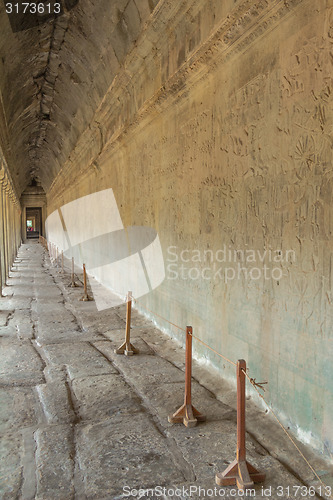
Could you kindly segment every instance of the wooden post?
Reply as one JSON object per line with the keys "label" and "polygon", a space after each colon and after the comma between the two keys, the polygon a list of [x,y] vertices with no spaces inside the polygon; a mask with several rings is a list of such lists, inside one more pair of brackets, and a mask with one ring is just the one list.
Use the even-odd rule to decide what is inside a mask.
{"label": "wooden post", "polygon": [[124,354],[127,356],[131,356],[139,353],[139,350],[134,347],[131,343],[130,340],[131,318],[132,297],[132,293],[133,292],[129,291],[127,297],[127,304],[126,319],[125,342],[118,348],[113,351],[117,354]]}
{"label": "wooden post", "polygon": [[87,285],[86,268],[84,262],[83,264],[83,270],[84,288],[84,295],[78,300],[83,301],[92,301],[93,299],[92,297],[88,295],[87,289]]}
{"label": "wooden post", "polygon": [[74,257],[72,257],[72,261],[71,278],[71,284],[69,286],[73,288],[79,286],[75,283],[74,266]]}
{"label": "wooden post", "polygon": [[197,425],[197,422],[206,421],[206,416],[202,414],[192,405],[191,400],[191,389],[192,367],[192,327],[187,325],[186,330],[186,340],[185,363],[185,389],[184,404],[173,414],[168,416],[168,421],[171,423],[183,423],[187,427],[193,427]]}
{"label": "wooden post", "polygon": [[219,486],[223,486],[236,484],[239,489],[244,490],[253,487],[254,483],[263,482],[265,479],[266,474],[260,472],[246,460],[246,426],[245,413],[246,407],[245,391],[246,379],[245,381],[246,363],[244,360],[238,360],[237,365],[237,448],[236,459],[226,468],[224,472],[216,474],[216,482]]}

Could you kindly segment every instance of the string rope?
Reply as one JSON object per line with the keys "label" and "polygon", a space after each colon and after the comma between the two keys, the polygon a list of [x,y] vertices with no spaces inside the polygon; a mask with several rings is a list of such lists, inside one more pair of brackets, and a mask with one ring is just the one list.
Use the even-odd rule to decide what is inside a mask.
{"label": "string rope", "polygon": [[[289,439],[303,459],[316,477],[322,485],[326,488],[328,487],[322,480],[303,453],[295,441],[291,436],[283,425],[278,417],[274,411],[257,388],[258,384],[254,382],[254,378],[253,380],[244,369],[242,371],[253,387],[259,396],[264,402],[269,410],[272,414],[277,422]],[[333,498],[331,494],[329,498]]]}
{"label": "string rope", "polygon": [[[264,397],[259,391],[259,389],[265,391],[265,387],[261,387],[269,382],[256,382],[256,378],[251,378],[245,370],[242,370],[246,377],[254,388],[259,396],[265,403],[267,407],[270,411],[282,429],[303,459],[315,476],[324,487],[327,488],[327,486],[322,480],[318,474],[307,459],[295,441],[288,432],[285,428],[276,414],[267,402]],[[214,349],[207,344],[199,338],[190,333],[192,338],[196,340],[207,348],[226,361],[232,365],[237,367],[237,364]],[[142,307],[150,312],[155,315],[163,319],[174,326],[186,332],[186,330],[175,324],[151,310],[147,309],[142,306]],[[329,498],[333,498],[332,494]],[[134,299],[137,303],[139,302],[135,299]]]}
{"label": "string rope", "polygon": [[186,329],[183,328],[172,322],[166,318],[151,310],[150,309],[143,306],[142,305],[138,300],[133,297],[132,296],[132,301],[136,302],[141,308],[151,313],[156,316],[157,316],[173,326],[177,328],[182,331],[186,332]]}
{"label": "string rope", "polygon": [[[267,407],[274,417],[277,422],[293,445],[310,469],[314,475],[322,485],[326,488],[328,487],[322,480],[316,471],[312,466],[299,447],[295,441],[288,432],[274,411],[271,407],[267,402],[264,397],[259,391],[259,388],[265,392],[265,388],[261,387],[269,382],[256,382],[256,378],[251,378],[248,373],[244,370],[242,370],[245,376],[254,388],[259,397],[263,400]],[[186,329],[183,328],[148,308],[144,307],[138,300],[132,297],[132,301],[133,301],[140,305],[141,308],[149,312],[165,321],[175,327],[182,331],[186,332]],[[237,364],[217,351],[211,347],[206,343],[197,337],[192,334],[190,334],[192,338],[199,342],[211,351],[232,365],[237,367]],[[332,495],[329,497],[333,499]]]}
{"label": "string rope", "polygon": [[220,357],[229,363],[235,366],[237,366],[237,364],[231,360],[221,354],[217,351],[210,347],[210,346],[200,339],[192,334],[190,334],[192,337],[193,338],[213,352]]}

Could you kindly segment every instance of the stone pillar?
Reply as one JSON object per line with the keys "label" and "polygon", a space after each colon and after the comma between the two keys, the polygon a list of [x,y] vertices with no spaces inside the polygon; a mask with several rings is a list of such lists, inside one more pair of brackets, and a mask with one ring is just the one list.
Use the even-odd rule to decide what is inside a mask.
{"label": "stone pillar", "polygon": [[0,245],[1,255],[0,264],[2,271],[2,286],[5,284],[9,275],[9,271],[15,259],[21,241],[19,223],[20,217],[19,202],[17,197],[11,179],[3,162],[0,166],[0,212],[1,216],[0,223]]}

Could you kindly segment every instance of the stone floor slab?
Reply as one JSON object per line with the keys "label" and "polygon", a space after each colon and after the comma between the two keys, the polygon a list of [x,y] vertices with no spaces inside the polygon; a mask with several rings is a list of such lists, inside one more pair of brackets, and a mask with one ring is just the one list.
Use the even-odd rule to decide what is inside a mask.
{"label": "stone floor slab", "polygon": [[90,375],[99,375],[111,373],[117,373],[117,371],[108,360],[88,343],[84,342],[60,345],[43,345],[43,352],[50,363],[58,365],[64,365],[66,366],[71,379],[84,377]]}
{"label": "stone floor slab", "polygon": [[22,483],[22,463],[21,459],[23,451],[22,446],[22,440],[21,435],[15,433],[11,434],[7,434],[1,435],[0,444],[0,498],[3,500],[8,500],[20,498],[21,487]]}
{"label": "stone floor slab", "polygon": [[80,425],[77,429],[77,440],[79,465],[85,487],[85,493],[88,498],[111,498],[122,493],[124,486],[129,485],[137,487],[144,485],[164,484],[176,481],[183,481],[182,471],[176,465],[166,445],[166,438],[158,432],[147,416],[142,414],[137,414],[122,418],[116,417],[98,424],[92,424],[84,426]]}
{"label": "stone floor slab", "polygon": [[60,381],[54,382],[48,382],[42,385],[38,385],[36,389],[45,418],[48,424],[68,424],[72,423],[76,420],[76,416],[73,410],[68,387],[65,381]]}
{"label": "stone floor slab", "polygon": [[140,400],[136,394],[123,379],[120,375],[103,375],[74,380],[72,386],[73,392],[77,401],[78,409],[80,417],[84,420],[92,420],[96,421],[108,419],[116,415],[124,415],[126,419],[130,415],[143,411]]}
{"label": "stone floor slab", "polygon": [[37,352],[29,341],[16,341],[11,344],[3,344],[0,338],[0,384],[4,385],[34,385],[40,383],[44,383],[45,379],[43,374],[44,364]]}
{"label": "stone floor slab", "polygon": [[110,342],[104,341],[106,342],[94,342],[94,345],[105,355],[125,374],[131,374],[131,377],[134,377],[138,388],[144,385],[149,384],[180,382],[184,379],[184,374],[165,359],[158,356],[151,356],[143,354],[135,355],[130,357],[116,354],[114,352],[114,347]]}
{"label": "stone floor slab", "polygon": [[[207,421],[189,429],[180,424],[170,424],[166,418],[183,404],[185,354],[181,344],[163,334],[133,308],[131,338],[141,352],[133,357],[119,356],[113,352],[125,338],[126,304],[98,312],[95,303],[78,302],[84,288],[68,288],[69,275],[62,276],[56,268],[51,268],[46,252],[36,241],[20,247],[20,260],[14,268],[5,291],[15,295],[0,299],[0,367],[2,360],[2,386],[0,393],[0,498],[31,500],[114,500],[122,498],[138,498],[137,494],[124,496],[123,487],[138,488],[191,486],[215,488],[215,473],[223,471],[236,456],[236,395],[233,387],[193,360],[192,403],[207,416]],[[313,474],[292,447],[280,428],[248,398],[247,403],[247,454],[252,463],[267,473],[265,488],[273,487],[271,496],[264,496],[259,485],[255,491],[258,498],[278,499],[275,488],[280,485],[291,487],[298,484],[296,479],[288,470],[294,470],[309,484],[316,484]],[[327,483],[333,477],[320,458],[314,460],[307,446],[305,452]],[[150,492],[145,498],[184,498],[215,498],[210,495],[190,494],[186,491],[173,497],[168,491],[162,496]],[[226,487],[223,496],[227,498],[245,498],[232,487]],[[33,340],[19,341],[17,337],[27,335]]]}
{"label": "stone floor slab", "polygon": [[35,439],[37,447],[36,452],[37,480],[37,491],[36,500],[68,500],[74,497],[74,486],[73,482],[74,472],[74,463],[73,458],[75,454],[75,446],[72,429],[68,426],[51,426],[44,429],[38,429],[35,433]]}
{"label": "stone floor slab", "polygon": [[8,432],[15,429],[37,425],[39,421],[40,409],[38,406],[38,397],[37,399],[33,388],[23,387],[0,387],[0,433]]}

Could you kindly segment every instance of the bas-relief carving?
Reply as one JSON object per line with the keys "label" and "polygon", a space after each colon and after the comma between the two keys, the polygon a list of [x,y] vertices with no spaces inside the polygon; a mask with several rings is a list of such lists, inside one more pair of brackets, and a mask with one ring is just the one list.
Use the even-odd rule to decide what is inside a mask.
{"label": "bas-relief carving", "polygon": [[332,10],[326,14],[325,30],[322,35],[313,37],[304,42],[307,38],[304,34],[295,41],[294,50],[289,53],[289,58],[284,56],[281,71],[281,103],[280,114],[277,125],[279,130],[284,134],[284,141],[288,149],[288,159],[293,176],[293,189],[298,191],[298,199],[294,200],[294,220],[298,220],[297,234],[301,242],[300,261],[300,271],[305,274],[307,281],[312,283],[309,287],[312,304],[308,304],[309,308],[314,307],[321,310],[323,301],[327,309],[332,291],[331,269],[328,264],[332,258],[331,250],[326,251],[323,259],[323,248],[327,248],[327,242],[331,242],[333,232],[332,199],[333,187],[332,144],[333,103],[332,94],[333,85],[332,72]]}
{"label": "bas-relief carving", "polygon": [[[280,74],[280,114],[274,119],[279,139],[279,150],[268,151],[269,142],[265,136],[267,127],[267,104],[263,99],[274,76],[261,75],[231,96],[230,100],[217,115],[215,129],[218,139],[226,177],[229,181],[225,196],[221,189],[221,200],[226,198],[223,216],[223,230],[230,234],[231,222],[252,231],[254,241],[260,241],[260,234],[266,244],[270,241],[282,241],[288,248],[295,248],[299,259],[294,274],[285,269],[287,276],[292,276],[293,282],[289,282],[289,293],[292,289],[296,300],[284,305],[289,313],[308,314],[307,324],[322,335],[325,324],[314,311],[324,309],[326,314],[332,295],[331,263],[332,255],[331,250],[326,251],[325,260],[322,256],[322,247],[315,247],[314,242],[331,241],[333,230],[332,203],[333,183],[333,172],[331,160],[333,111],[332,88],[332,43],[327,37],[310,39],[303,46],[304,36],[298,36],[300,46],[286,59],[284,50]],[[240,199],[248,199],[245,207],[240,204],[236,206],[230,195],[236,188]],[[269,224],[265,224],[263,217],[267,208],[267,199],[270,213]],[[333,33],[331,11],[329,39]],[[236,208],[233,215],[227,206]]]}

